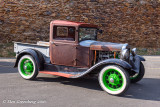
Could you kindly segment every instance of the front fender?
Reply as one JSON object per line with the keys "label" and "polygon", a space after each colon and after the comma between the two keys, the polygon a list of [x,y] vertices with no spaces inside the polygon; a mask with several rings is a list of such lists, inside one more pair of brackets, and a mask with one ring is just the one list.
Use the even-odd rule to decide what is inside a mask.
{"label": "front fender", "polygon": [[139,55],[136,56],[139,57],[140,61],[146,61],[145,58]]}
{"label": "front fender", "polygon": [[129,63],[123,60],[119,59],[108,59],[104,60],[91,67],[92,68],[93,67],[97,67],[103,65],[113,65],[111,64],[116,65],[117,65],[122,67],[126,69],[131,69],[132,67]]}
{"label": "front fender", "polygon": [[103,67],[107,65],[117,65],[122,67],[126,69],[131,69],[132,67],[129,63],[120,59],[108,59],[104,60],[94,65],[86,71],[79,75],[74,76],[71,78],[78,78],[83,76],[89,73],[99,67]]}
{"label": "front fender", "polygon": [[38,50],[28,49],[24,49],[26,50],[22,50],[22,51],[18,53],[16,61],[14,67],[17,67],[18,65],[18,63],[21,57],[25,55],[31,55],[34,59],[37,65],[38,65],[38,69],[41,70],[43,69],[43,66],[42,65],[44,61],[43,57],[40,52],[36,51]]}
{"label": "front fender", "polygon": [[142,56],[138,55],[136,55],[131,57],[130,58],[130,63],[132,66],[132,70],[136,72],[137,73],[139,73],[140,67],[140,63],[141,61],[145,61],[145,60]]}

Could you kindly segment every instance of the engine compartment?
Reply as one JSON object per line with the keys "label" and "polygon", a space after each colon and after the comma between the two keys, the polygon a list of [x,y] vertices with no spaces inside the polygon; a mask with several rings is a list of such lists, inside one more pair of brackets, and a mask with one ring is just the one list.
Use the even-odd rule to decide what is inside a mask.
{"label": "engine compartment", "polygon": [[95,56],[94,63],[97,63],[103,60],[113,58],[120,59],[120,52],[119,51],[115,52],[117,51],[112,52],[114,51],[95,51]]}

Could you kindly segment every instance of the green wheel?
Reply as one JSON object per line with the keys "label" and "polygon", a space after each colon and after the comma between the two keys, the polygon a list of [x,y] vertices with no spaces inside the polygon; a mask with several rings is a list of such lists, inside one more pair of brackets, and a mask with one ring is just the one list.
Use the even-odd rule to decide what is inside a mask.
{"label": "green wheel", "polygon": [[32,56],[28,55],[23,55],[25,56],[21,57],[18,63],[18,70],[20,75],[25,79],[32,79],[36,78],[37,74],[38,76],[38,72],[37,63],[36,65],[35,61]]}
{"label": "green wheel", "polygon": [[127,72],[122,68],[118,66],[114,65],[109,65],[111,66],[107,66],[103,68],[100,72],[99,77],[99,83],[102,89],[108,93],[112,95],[120,95],[124,93],[128,88],[130,83],[129,75],[128,72]]}
{"label": "green wheel", "polygon": [[140,62],[140,68],[139,73],[135,73],[133,76],[130,76],[131,83],[135,83],[141,80],[143,77],[145,73],[145,69],[143,64],[144,63]]}

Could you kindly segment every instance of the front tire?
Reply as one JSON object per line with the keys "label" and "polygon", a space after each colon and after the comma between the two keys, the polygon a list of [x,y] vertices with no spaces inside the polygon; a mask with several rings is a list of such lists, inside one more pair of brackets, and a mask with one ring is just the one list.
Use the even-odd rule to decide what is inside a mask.
{"label": "front tire", "polygon": [[131,83],[135,83],[141,80],[143,77],[145,73],[145,69],[143,64],[144,63],[140,62],[140,68],[139,73],[134,74],[136,75],[130,76]]}
{"label": "front tire", "polygon": [[38,74],[38,68],[36,63],[32,56],[28,55],[23,55],[25,56],[21,57],[18,63],[18,68],[19,74],[20,74],[22,78],[29,80],[35,79]]}
{"label": "front tire", "polygon": [[99,78],[99,83],[102,89],[106,92],[112,95],[120,95],[127,91],[128,88],[130,84],[130,81],[128,72],[127,72],[122,68],[119,66],[114,65],[110,65],[105,67],[100,71]]}

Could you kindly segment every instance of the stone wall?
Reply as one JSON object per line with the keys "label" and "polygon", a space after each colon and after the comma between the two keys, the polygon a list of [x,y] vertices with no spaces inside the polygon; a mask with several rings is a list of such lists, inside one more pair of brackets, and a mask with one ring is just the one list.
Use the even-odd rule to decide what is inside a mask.
{"label": "stone wall", "polygon": [[57,19],[76,21],[91,23],[99,25],[100,28],[104,30],[103,34],[99,36],[99,40],[107,41],[112,42],[119,42],[128,43],[134,46],[141,47],[160,48],[160,0],[0,0],[0,43],[4,43],[14,41],[28,42],[32,43],[41,40],[48,41],[49,37],[49,25],[50,21]]}

